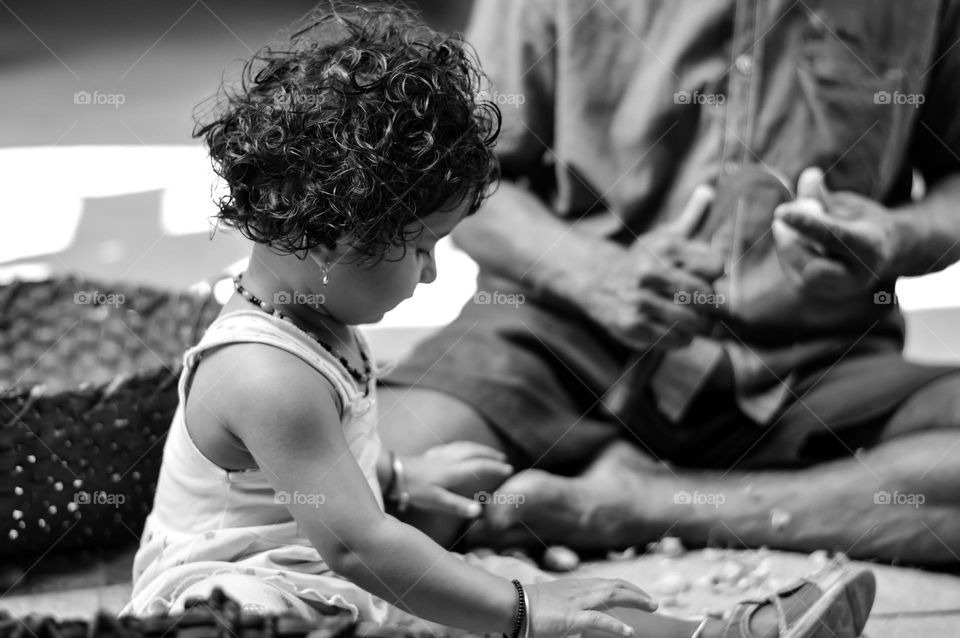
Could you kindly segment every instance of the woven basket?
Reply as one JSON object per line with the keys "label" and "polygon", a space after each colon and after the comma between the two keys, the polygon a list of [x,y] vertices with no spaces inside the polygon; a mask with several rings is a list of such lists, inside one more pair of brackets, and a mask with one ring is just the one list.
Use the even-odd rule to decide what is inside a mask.
{"label": "woven basket", "polygon": [[0,559],[30,562],[52,550],[96,550],[135,543],[152,503],[165,435],[177,403],[177,382],[184,350],[197,341],[221,308],[212,295],[195,295],[64,278],[37,282],[17,282],[0,287],[0,516],[5,516],[0,534]]}
{"label": "woven basket", "polygon": [[97,612],[92,620],[60,620],[49,616],[33,615],[16,619],[0,610],[0,638],[377,638],[499,638],[500,634],[474,634],[461,630],[423,623],[412,618],[408,622],[379,625],[365,621],[354,623],[348,613],[334,613],[314,622],[302,619],[293,612],[260,614],[240,609],[240,605],[216,587],[208,598],[195,598],[186,602],[185,611],[180,615],[128,616],[119,617],[106,611]]}

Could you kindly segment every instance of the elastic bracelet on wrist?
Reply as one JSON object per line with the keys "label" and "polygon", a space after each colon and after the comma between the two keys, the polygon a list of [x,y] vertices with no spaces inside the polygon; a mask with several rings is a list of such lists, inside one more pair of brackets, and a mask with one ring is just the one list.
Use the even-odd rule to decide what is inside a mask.
{"label": "elastic bracelet on wrist", "polygon": [[[520,638],[521,630],[525,627],[527,616],[526,594],[522,585],[517,579],[511,581],[517,592],[517,611],[513,631],[509,638]],[[506,638],[507,634],[503,634]]]}
{"label": "elastic bracelet on wrist", "polygon": [[394,465],[394,461],[397,455],[391,450],[389,454],[390,477],[388,482],[383,489],[383,493],[385,497],[389,498],[396,486],[397,476]]}
{"label": "elastic bracelet on wrist", "polygon": [[398,455],[393,455],[392,462],[395,478],[395,495],[394,499],[397,505],[397,512],[402,514],[406,511],[409,505],[410,495],[406,490],[406,486],[404,469],[402,461]]}

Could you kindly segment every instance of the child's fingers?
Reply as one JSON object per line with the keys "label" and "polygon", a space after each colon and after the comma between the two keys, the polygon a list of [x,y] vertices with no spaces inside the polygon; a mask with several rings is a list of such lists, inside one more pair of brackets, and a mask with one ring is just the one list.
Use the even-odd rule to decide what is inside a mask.
{"label": "child's fingers", "polygon": [[621,579],[617,579],[616,581],[619,588],[632,592],[636,594],[645,598],[650,599],[650,595],[644,590],[635,584],[629,581]]}
{"label": "child's fingers", "polygon": [[460,460],[466,460],[472,458],[485,458],[505,462],[507,457],[503,452],[494,448],[480,443],[469,441],[456,441],[443,446],[449,454]]}
{"label": "child's fingers", "polygon": [[480,503],[472,499],[452,493],[442,488],[437,487],[425,493],[423,498],[417,498],[414,504],[423,509],[443,513],[451,514],[470,519],[478,517],[482,512],[482,507]]}
{"label": "child's fingers", "polygon": [[645,611],[654,611],[658,606],[648,593],[633,583],[620,579],[611,580],[605,579],[597,579],[595,585],[591,582],[591,589],[596,592],[603,592],[595,598],[595,603],[588,609],[608,609],[612,607],[622,607],[638,609]]}
{"label": "child's fingers", "polygon": [[635,631],[632,627],[610,615],[597,611],[592,610],[579,612],[573,616],[569,633],[589,631],[598,631],[614,635],[627,637],[635,635]]}
{"label": "child's fingers", "polygon": [[625,580],[618,579],[618,586],[617,593],[618,597],[622,593],[625,598],[617,598],[616,606],[633,607],[646,611],[653,611],[658,608],[658,603],[645,591],[635,584]]}
{"label": "child's fingers", "polygon": [[641,594],[628,590],[618,588],[591,607],[593,609],[602,610],[617,607],[637,609],[644,611],[651,612],[655,611],[659,605],[651,598],[645,594]]}
{"label": "child's fingers", "polygon": [[480,459],[474,459],[464,463],[460,466],[465,473],[474,476],[486,476],[506,478],[513,475],[515,469],[510,465],[496,460]]}

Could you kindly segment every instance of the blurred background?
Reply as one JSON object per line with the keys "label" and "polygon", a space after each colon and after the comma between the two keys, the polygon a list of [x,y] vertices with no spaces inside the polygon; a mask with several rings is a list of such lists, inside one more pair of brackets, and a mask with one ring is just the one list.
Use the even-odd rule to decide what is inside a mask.
{"label": "blurred background", "polygon": [[[239,270],[248,251],[247,242],[237,234],[221,231],[211,235],[213,173],[201,144],[191,138],[194,107],[213,95],[221,80],[235,78],[243,61],[316,4],[315,0],[254,1],[250,0],[196,0],[67,2],[54,0],[1,0],[0,11],[0,181],[4,192],[0,212],[5,225],[0,235],[0,282],[70,274],[98,279],[185,289],[228,268]],[[441,275],[434,285],[426,287],[372,330],[375,349],[386,358],[398,357],[425,330],[453,320],[466,298],[473,294],[475,265],[446,241],[438,250]],[[433,26],[447,31],[464,30],[471,5],[470,0],[405,2]]]}
{"label": "blurred background", "polygon": [[[191,138],[193,108],[212,95],[224,75],[229,81],[243,60],[316,3],[310,1],[196,0],[67,2],[54,0],[0,0],[0,109],[0,182],[3,186],[0,281],[71,274],[105,280],[184,288],[208,279],[227,268],[240,269],[248,247],[242,237],[221,231],[211,236],[211,189],[215,179],[201,145]],[[440,278],[394,311],[373,330],[376,349],[386,358],[399,357],[415,338],[455,317],[463,301],[474,293],[475,264],[447,242],[439,247]],[[946,272],[899,284],[900,303],[908,313],[908,349],[910,356],[928,361],[960,361],[960,339],[951,339],[952,309],[960,307],[960,271],[953,267]],[[445,30],[463,30],[468,20],[471,0],[423,0],[407,3],[421,11],[428,23]]]}

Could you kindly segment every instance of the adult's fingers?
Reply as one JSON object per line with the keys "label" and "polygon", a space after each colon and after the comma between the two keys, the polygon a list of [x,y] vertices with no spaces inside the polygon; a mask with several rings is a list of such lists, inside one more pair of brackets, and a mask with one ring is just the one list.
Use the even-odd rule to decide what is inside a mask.
{"label": "adult's fingers", "polygon": [[637,351],[643,351],[653,347],[666,350],[678,349],[687,346],[692,340],[694,335],[679,329],[674,326],[665,326],[658,324],[647,324],[643,328],[616,335],[625,346]]}
{"label": "adult's fingers", "polygon": [[692,335],[701,333],[710,326],[706,310],[698,305],[712,299],[708,295],[713,294],[670,287],[671,292],[660,293],[649,290],[639,290],[622,296],[623,305],[613,327],[621,333],[631,334],[644,338],[658,335],[669,328]]}
{"label": "adult's fingers", "polygon": [[714,247],[707,243],[693,240],[685,242],[677,248],[676,253],[672,258],[673,263],[679,268],[709,282],[713,281],[723,274],[725,266],[725,260],[723,254]]}
{"label": "adult's fingers", "polygon": [[825,176],[823,171],[818,167],[813,166],[807,168],[802,171],[798,179],[797,194],[798,198],[812,198],[818,200],[825,205],[829,199],[831,194],[825,183]]}
{"label": "adult's fingers", "polygon": [[814,292],[824,292],[837,283],[849,280],[849,273],[846,267],[840,261],[819,257],[814,257],[804,264],[802,277],[804,288]]}
{"label": "adult's fingers", "polygon": [[639,278],[640,295],[644,293],[643,289],[651,290],[662,296],[671,298],[678,293],[700,293],[704,295],[712,294],[713,288],[709,281],[683,269],[675,268],[673,269],[658,269],[642,273]]}
{"label": "adult's fingers", "polygon": [[805,210],[784,205],[779,207],[774,224],[783,223],[787,225],[805,238],[821,245],[826,253],[845,261],[853,261],[857,255],[868,253],[872,248],[869,240],[850,230],[841,220],[827,216],[812,214]]}
{"label": "adult's fingers", "polygon": [[665,228],[668,232],[687,238],[693,237],[701,224],[715,197],[715,190],[707,185],[699,185],[692,193],[690,198],[678,217]]}
{"label": "adult's fingers", "polygon": [[717,300],[708,294],[685,291],[678,291],[668,298],[651,294],[646,295],[640,300],[638,308],[642,315],[651,319],[660,325],[673,327],[691,335],[700,334],[709,329],[711,322],[707,316],[708,310],[704,306],[709,307],[711,303],[716,304]]}

